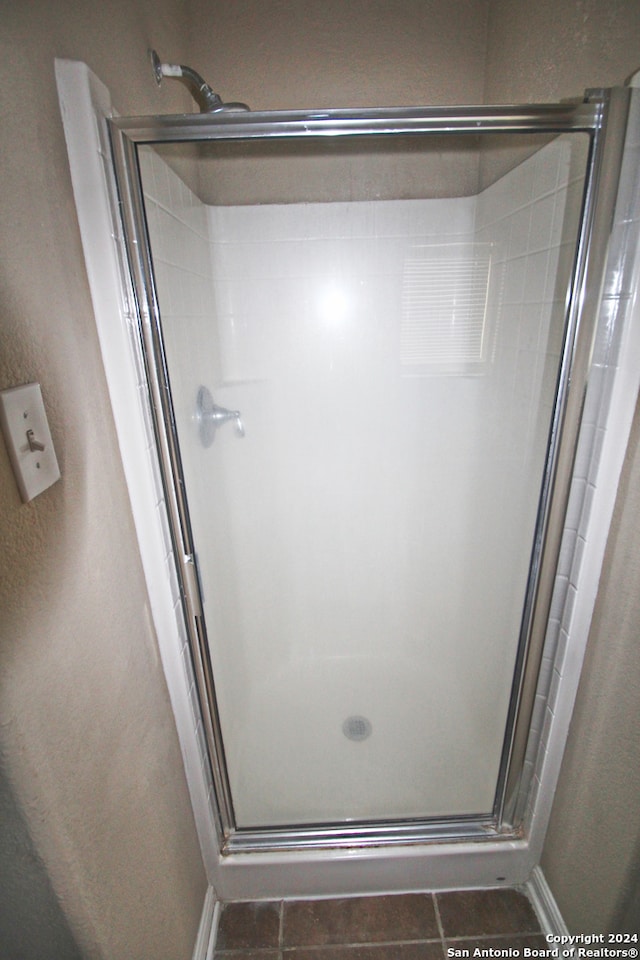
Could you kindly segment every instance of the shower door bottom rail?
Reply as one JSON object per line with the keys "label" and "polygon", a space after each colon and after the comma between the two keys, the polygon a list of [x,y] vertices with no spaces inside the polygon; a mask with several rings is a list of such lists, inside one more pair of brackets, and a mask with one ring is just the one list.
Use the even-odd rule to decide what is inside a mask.
{"label": "shower door bottom rail", "polygon": [[483,818],[466,816],[457,818],[376,823],[363,822],[350,825],[303,827],[296,829],[276,827],[256,830],[238,828],[226,837],[221,850],[222,856],[236,853],[267,852],[304,848],[364,848],[385,845],[413,845],[443,842],[494,841],[498,838],[504,840],[517,840],[522,838],[521,830],[501,827],[495,817]]}

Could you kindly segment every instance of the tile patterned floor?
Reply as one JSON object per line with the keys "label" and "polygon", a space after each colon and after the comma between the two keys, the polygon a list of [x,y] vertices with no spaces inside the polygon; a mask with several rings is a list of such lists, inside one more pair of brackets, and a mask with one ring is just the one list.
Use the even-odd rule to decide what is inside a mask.
{"label": "tile patterned floor", "polygon": [[374,960],[446,960],[449,948],[466,951],[457,956],[472,957],[475,947],[514,948],[543,948],[546,944],[533,909],[524,894],[510,888],[429,894],[412,894],[304,901],[231,902],[222,906],[214,960]]}

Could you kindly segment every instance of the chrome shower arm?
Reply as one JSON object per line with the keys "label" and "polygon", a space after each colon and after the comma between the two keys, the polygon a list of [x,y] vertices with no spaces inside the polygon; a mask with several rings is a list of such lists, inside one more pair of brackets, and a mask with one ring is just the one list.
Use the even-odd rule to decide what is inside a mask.
{"label": "chrome shower arm", "polygon": [[175,78],[184,82],[203,113],[212,113],[224,111],[249,111],[249,107],[242,103],[224,103],[221,97],[216,93],[197,71],[185,65],[165,63],[161,62],[156,51],[151,49],[150,54],[156,81],[159,86],[163,77]]}
{"label": "chrome shower arm", "polygon": [[222,105],[222,100],[195,70],[187,66],[170,64],[160,64],[161,75],[183,80],[203,112],[212,112]]}

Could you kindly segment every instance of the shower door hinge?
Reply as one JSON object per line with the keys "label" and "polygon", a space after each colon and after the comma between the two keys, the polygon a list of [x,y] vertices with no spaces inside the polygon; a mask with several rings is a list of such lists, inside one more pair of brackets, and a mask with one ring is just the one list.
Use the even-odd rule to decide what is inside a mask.
{"label": "shower door hinge", "polygon": [[195,554],[187,554],[183,556],[183,576],[182,578],[185,592],[192,614],[197,617],[203,616],[199,575],[196,560]]}

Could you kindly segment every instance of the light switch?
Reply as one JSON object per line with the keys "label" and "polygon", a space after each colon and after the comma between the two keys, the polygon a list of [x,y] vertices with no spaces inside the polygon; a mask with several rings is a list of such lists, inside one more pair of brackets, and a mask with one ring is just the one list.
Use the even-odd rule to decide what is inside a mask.
{"label": "light switch", "polygon": [[48,423],[39,383],[31,383],[0,391],[0,419],[8,451],[23,501],[28,502],[49,487],[61,477]]}

